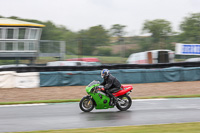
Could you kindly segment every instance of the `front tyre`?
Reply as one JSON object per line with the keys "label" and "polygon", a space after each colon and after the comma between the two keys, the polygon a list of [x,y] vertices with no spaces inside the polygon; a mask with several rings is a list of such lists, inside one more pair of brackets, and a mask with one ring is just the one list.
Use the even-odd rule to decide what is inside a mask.
{"label": "front tyre", "polygon": [[80,109],[85,112],[89,112],[93,110],[94,106],[94,103],[91,97],[87,96],[85,97],[83,97],[80,102],[79,105]]}
{"label": "front tyre", "polygon": [[119,99],[116,105],[117,108],[121,111],[125,111],[131,107],[132,103],[132,101],[130,97],[129,96],[125,94],[125,95],[118,97]]}

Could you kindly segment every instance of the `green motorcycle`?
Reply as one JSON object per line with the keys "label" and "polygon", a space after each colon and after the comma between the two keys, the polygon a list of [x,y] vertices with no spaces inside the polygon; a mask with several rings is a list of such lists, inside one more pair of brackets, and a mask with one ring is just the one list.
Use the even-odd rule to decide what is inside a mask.
{"label": "green motorcycle", "polygon": [[[79,104],[80,109],[85,112],[89,112],[93,110],[94,108],[97,109],[103,109],[114,108],[115,105],[111,105],[109,104],[111,99],[110,99],[109,95],[105,93],[104,86],[101,86],[99,81],[93,81],[85,88],[88,95],[82,98]],[[133,88],[132,85],[122,85],[120,90],[117,92],[112,94],[116,97],[117,101],[116,102],[116,107],[121,111],[125,111],[131,107],[132,101],[130,97],[129,96],[130,93]]]}

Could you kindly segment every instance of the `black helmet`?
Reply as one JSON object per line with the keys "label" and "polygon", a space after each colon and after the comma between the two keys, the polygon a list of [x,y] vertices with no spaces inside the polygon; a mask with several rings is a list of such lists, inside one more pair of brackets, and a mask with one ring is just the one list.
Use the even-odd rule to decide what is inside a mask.
{"label": "black helmet", "polygon": [[109,76],[110,73],[108,69],[103,69],[101,72],[101,77],[104,78],[108,76]]}

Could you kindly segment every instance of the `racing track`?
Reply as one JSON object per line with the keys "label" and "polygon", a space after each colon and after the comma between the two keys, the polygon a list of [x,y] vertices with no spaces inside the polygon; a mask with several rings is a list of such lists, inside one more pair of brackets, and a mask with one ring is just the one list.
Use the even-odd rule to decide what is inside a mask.
{"label": "racing track", "polygon": [[78,103],[71,103],[49,104],[32,105],[12,106],[0,106],[0,132],[11,132],[22,131],[45,130],[58,129],[81,128],[97,127],[114,126],[134,125],[155,124],[171,123],[194,122],[200,122],[200,98],[189,98],[187,99],[166,99],[144,100],[134,100],[132,106],[129,111],[121,112],[116,109],[100,110],[94,110],[89,113],[83,113],[79,108]]}

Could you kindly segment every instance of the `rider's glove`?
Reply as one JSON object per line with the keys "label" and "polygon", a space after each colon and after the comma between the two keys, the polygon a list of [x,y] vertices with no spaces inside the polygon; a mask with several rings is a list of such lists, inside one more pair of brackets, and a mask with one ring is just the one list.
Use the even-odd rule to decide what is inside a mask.
{"label": "rider's glove", "polygon": [[102,88],[99,88],[96,90],[100,91],[104,91],[106,89]]}
{"label": "rider's glove", "polygon": [[105,89],[103,88],[100,89],[103,91],[105,91]]}

